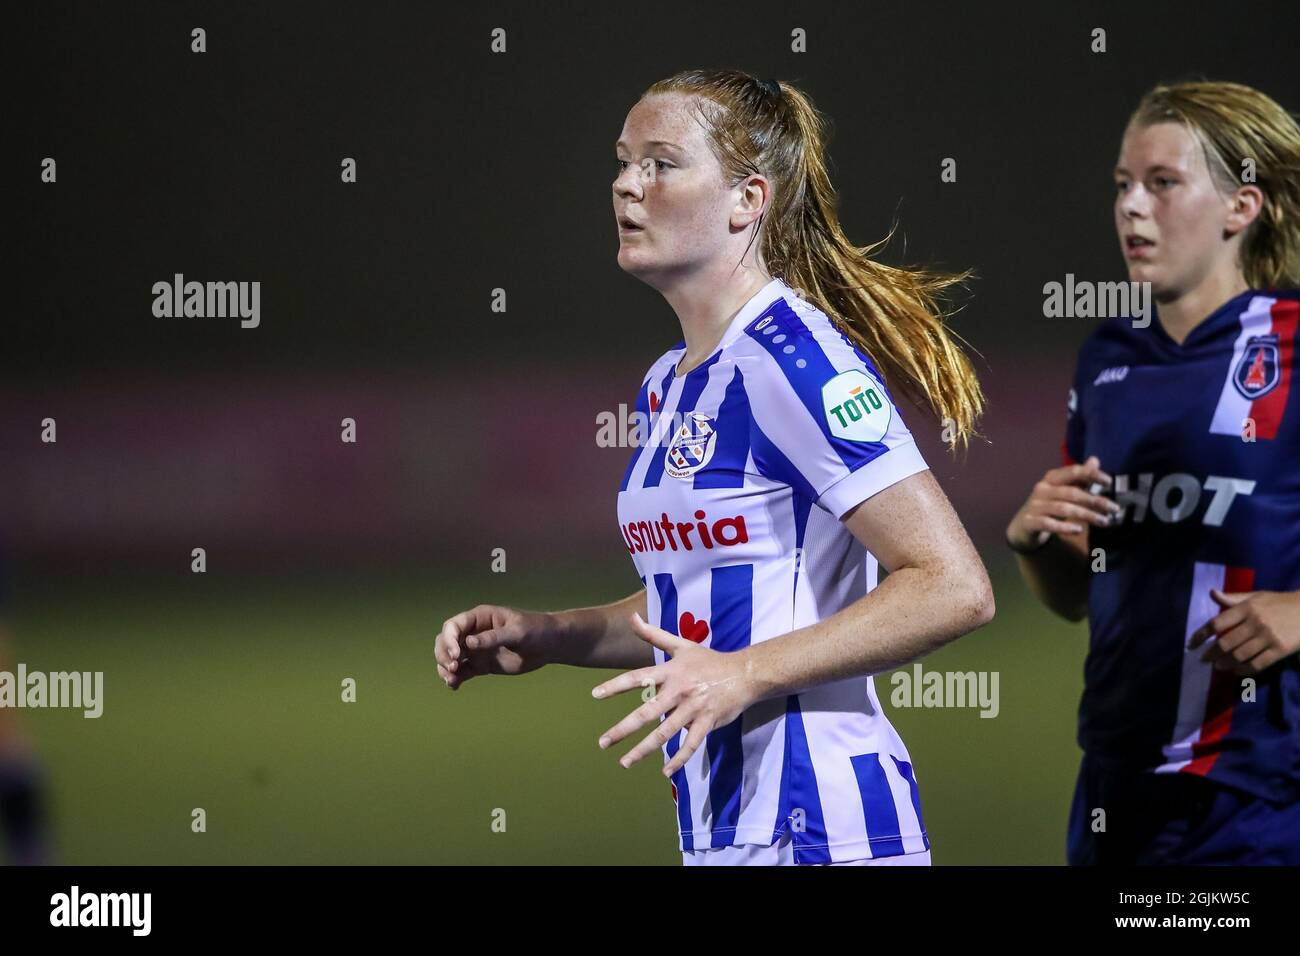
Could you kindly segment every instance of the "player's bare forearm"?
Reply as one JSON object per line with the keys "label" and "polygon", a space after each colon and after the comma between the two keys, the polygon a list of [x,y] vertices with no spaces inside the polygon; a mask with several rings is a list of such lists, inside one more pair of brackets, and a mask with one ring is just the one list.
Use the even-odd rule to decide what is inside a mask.
{"label": "player's bare forearm", "polygon": [[932,569],[905,567],[890,573],[882,584],[854,603],[822,621],[735,652],[746,656],[746,671],[759,700],[798,692],[825,683],[860,675],[880,673],[909,663],[988,622],[993,614],[992,592],[981,564],[974,571],[962,574],[970,583],[958,583],[957,577]]}
{"label": "player's bare forearm", "polygon": [[862,502],[841,519],[867,551],[892,570],[884,582],[858,600],[824,620],[736,652],[745,655],[746,675],[759,699],[798,692],[820,684],[859,675],[879,673],[903,665],[990,621],[995,613],[993,593],[984,565],[933,474],[926,470],[907,477]]}
{"label": "player's bare forearm", "polygon": [[1021,575],[1032,592],[1043,604],[1059,616],[1071,621],[1080,621],[1087,616],[1090,575],[1088,557],[1087,530],[1083,534],[1054,535],[1040,548],[1027,554],[1017,552],[1017,561]]}
{"label": "player's bare forearm", "polygon": [[552,616],[558,628],[551,662],[583,667],[630,669],[654,665],[653,649],[632,630],[630,620],[634,611],[644,618],[647,613],[646,593],[643,588],[621,600],[606,605],[553,612]]}
{"label": "player's bare forearm", "polygon": [[1121,505],[1103,493],[1113,486],[1114,478],[1102,469],[1099,456],[1091,455],[1084,461],[1050,469],[1033,485],[1029,495],[1011,519],[1006,530],[1006,542],[1017,554],[1020,573],[1036,597],[1053,612],[1071,621],[1081,621],[1087,614],[1090,578],[1090,527],[1107,528],[1122,512]]}

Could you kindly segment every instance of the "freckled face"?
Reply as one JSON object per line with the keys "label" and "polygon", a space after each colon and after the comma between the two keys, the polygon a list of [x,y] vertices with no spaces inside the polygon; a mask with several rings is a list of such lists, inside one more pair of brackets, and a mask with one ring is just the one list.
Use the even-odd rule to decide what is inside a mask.
{"label": "freckled face", "polygon": [[1194,132],[1177,122],[1164,122],[1126,129],[1115,174],[1116,195],[1114,205],[1115,224],[1131,281],[1149,281],[1157,298],[1173,296],[1196,286],[1218,263],[1222,256],[1233,254],[1225,241],[1226,218],[1230,209],[1229,201],[1220,191],[1206,162],[1202,144]]}
{"label": "freckled face", "polygon": [[616,147],[618,173],[613,185],[613,201],[616,220],[630,220],[641,228],[619,227],[619,264],[626,272],[645,278],[690,272],[714,258],[731,234],[730,216],[739,194],[724,182],[722,169],[707,142],[706,134],[690,105],[691,98],[681,94],[661,94],[643,98],[629,112]]}

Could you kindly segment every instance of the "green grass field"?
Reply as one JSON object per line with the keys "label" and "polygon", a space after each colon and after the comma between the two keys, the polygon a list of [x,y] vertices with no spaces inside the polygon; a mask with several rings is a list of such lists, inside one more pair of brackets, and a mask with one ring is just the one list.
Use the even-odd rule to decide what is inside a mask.
{"label": "green grass field", "polygon": [[[481,601],[547,609],[601,603],[631,592],[638,582],[628,574],[561,568],[544,577],[516,571],[454,583],[430,574],[429,579],[258,582],[247,586],[192,578],[179,585],[136,582],[17,595],[10,620],[16,654],[32,670],[104,671],[104,714],[97,720],[63,709],[19,712],[51,775],[59,861],[78,864],[396,863],[401,864],[680,864],[670,790],[652,757],[625,771],[616,759],[631,743],[601,753],[595,739],[637,700],[593,701],[589,688],[613,673],[554,666],[519,678],[478,678],[454,694],[435,676],[432,640],[444,617]],[[976,710],[894,709],[887,676],[877,677],[877,691],[912,753],[936,864],[1063,863],[1065,822],[1078,756],[1073,730],[1087,631],[1057,620],[1033,603],[1009,568],[994,568],[999,614],[994,623],[923,662],[926,669],[1000,671],[1000,715],[983,720]],[[357,681],[357,703],[341,702],[341,681]],[[191,832],[191,811],[206,810],[207,833]],[[493,813],[505,812],[505,832],[493,832]]]}

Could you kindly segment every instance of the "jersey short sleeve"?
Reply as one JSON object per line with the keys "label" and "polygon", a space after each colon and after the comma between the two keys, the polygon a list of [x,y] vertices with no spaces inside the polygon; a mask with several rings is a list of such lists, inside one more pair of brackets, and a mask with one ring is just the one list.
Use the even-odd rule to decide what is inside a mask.
{"label": "jersey short sleeve", "polygon": [[757,434],[753,450],[756,468],[767,477],[787,483],[838,518],[863,501],[899,481],[928,467],[871,360],[843,336],[821,313],[799,315],[788,309],[762,320],[745,330],[759,346],[758,361],[745,382]]}

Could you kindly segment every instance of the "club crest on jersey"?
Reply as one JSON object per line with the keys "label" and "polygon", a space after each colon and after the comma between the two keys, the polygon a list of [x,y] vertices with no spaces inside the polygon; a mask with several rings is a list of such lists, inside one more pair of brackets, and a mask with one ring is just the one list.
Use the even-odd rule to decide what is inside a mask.
{"label": "club crest on jersey", "polygon": [[1254,400],[1273,390],[1281,380],[1280,354],[1277,334],[1250,337],[1247,342],[1244,351],[1233,372],[1232,379],[1237,391],[1248,400]]}
{"label": "club crest on jersey", "polygon": [[888,430],[892,415],[890,403],[884,394],[883,386],[875,379],[860,369],[850,369],[837,375],[826,383],[822,389],[825,418],[831,434],[836,437],[855,441],[878,442],[884,437]]}
{"label": "club crest on jersey", "polygon": [[685,419],[668,447],[665,458],[665,472],[673,478],[686,478],[692,476],[707,464],[713,456],[717,441],[717,430],[712,420],[700,413],[690,413]]}

